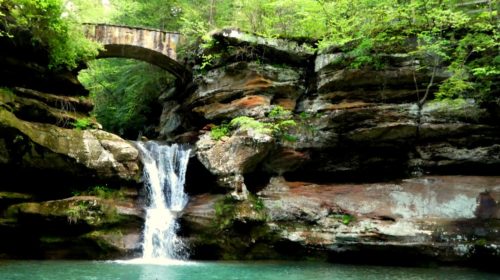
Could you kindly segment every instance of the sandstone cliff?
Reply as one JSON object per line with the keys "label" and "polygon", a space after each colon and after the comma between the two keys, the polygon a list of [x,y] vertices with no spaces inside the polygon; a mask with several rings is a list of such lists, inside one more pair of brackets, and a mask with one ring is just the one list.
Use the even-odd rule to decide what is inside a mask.
{"label": "sandstone cliff", "polygon": [[[333,48],[320,54],[311,53],[305,45],[279,39],[267,39],[233,30],[223,30],[212,34],[212,47],[204,52],[212,60],[200,62],[199,75],[195,77],[193,90],[165,104],[163,137],[179,140],[187,139],[195,142],[197,160],[216,177],[193,180],[187,187],[195,194],[182,217],[185,237],[190,240],[195,258],[251,259],[258,258],[302,258],[315,257],[341,261],[390,262],[413,264],[426,261],[479,263],[493,263],[498,261],[500,240],[498,233],[500,186],[500,144],[498,101],[480,102],[476,100],[436,101],[430,98],[422,106],[418,104],[431,78],[431,73],[417,71],[417,61],[406,53],[385,54],[383,67],[352,68],[345,64],[348,59],[342,50]],[[439,82],[449,77],[444,69],[438,69],[433,80]],[[292,125],[281,128],[284,121]],[[386,257],[382,259],[377,256],[383,252]],[[169,118],[177,120],[173,126]]]}
{"label": "sandstone cliff", "polygon": [[[420,107],[417,102],[430,79],[430,73],[416,71],[414,59],[407,54],[386,54],[383,67],[353,69],[344,63],[347,58],[342,50],[333,48],[320,54],[309,51],[307,45],[280,39],[267,39],[233,30],[212,33],[213,47],[205,51],[211,61],[198,59],[192,83],[162,97],[164,108],[159,130],[165,140],[190,142],[195,148],[195,156],[191,159],[186,180],[191,199],[181,218],[181,235],[189,242],[193,259],[325,259],[336,261],[415,264],[425,262],[462,262],[468,264],[495,264],[499,261],[500,137],[499,128],[500,108],[498,100],[443,102],[429,100]],[[78,120],[87,118],[92,106],[73,72],[49,70],[44,52],[18,42],[14,45],[5,38],[0,38],[5,50],[0,57],[0,162],[2,181],[0,191],[0,235],[3,240],[20,240],[0,244],[0,256],[26,258],[110,258],[138,255],[142,222],[138,152],[131,143],[98,129],[97,122],[84,130],[73,128]],[[447,73],[441,68],[435,77],[436,83],[447,78]]]}

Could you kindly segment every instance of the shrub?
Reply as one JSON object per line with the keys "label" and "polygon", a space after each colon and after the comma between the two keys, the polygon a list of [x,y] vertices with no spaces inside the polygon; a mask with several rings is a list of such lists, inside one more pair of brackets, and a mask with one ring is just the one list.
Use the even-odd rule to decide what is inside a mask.
{"label": "shrub", "polygon": [[282,119],[286,116],[291,117],[292,113],[288,110],[286,110],[279,106],[277,106],[270,112],[269,116],[273,116],[275,119],[269,122],[260,121],[248,116],[241,116],[233,119],[227,124],[224,123],[219,126],[216,126],[211,129],[211,138],[214,140],[219,140],[223,137],[228,135],[232,130],[239,129],[245,131],[251,130],[255,133],[269,135],[286,141],[295,142],[298,138],[289,133],[290,128],[296,126],[297,124],[293,119]]}
{"label": "shrub", "polygon": [[272,132],[272,125],[268,123],[258,121],[251,117],[243,116],[239,117],[237,117],[231,120],[229,124],[230,127],[234,129],[239,128],[243,130],[253,130],[258,133],[267,134],[271,134]]}
{"label": "shrub", "polygon": [[72,191],[72,195],[75,196],[83,196],[87,195],[94,196],[104,199],[111,199],[122,200],[126,197],[125,196],[124,192],[120,190],[110,188],[106,186],[101,185],[97,185],[87,189],[86,191]]}
{"label": "shrub", "polygon": [[124,195],[122,191],[109,188],[110,187],[99,185],[92,187],[87,193],[90,195],[96,196],[105,199],[118,199],[120,200],[124,198]]}
{"label": "shrub", "polygon": [[80,130],[84,130],[89,128],[92,126],[92,122],[90,118],[80,118],[73,122],[72,124],[75,129]]}
{"label": "shrub", "polygon": [[292,112],[289,110],[285,109],[281,106],[276,106],[268,113],[268,117],[275,119],[288,117],[286,118],[288,118],[292,116]]}
{"label": "shrub", "polygon": [[226,124],[221,124],[220,126],[216,126],[212,127],[211,132],[211,138],[214,140],[219,140],[223,137],[228,135],[230,131],[230,127]]}

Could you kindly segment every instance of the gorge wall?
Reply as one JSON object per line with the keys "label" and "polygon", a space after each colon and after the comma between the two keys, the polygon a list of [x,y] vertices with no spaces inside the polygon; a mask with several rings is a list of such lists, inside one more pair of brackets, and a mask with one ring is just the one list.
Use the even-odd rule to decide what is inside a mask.
{"label": "gorge wall", "polygon": [[[198,72],[191,83],[161,97],[164,108],[158,130],[163,140],[191,143],[194,149],[187,171],[186,188],[191,197],[186,209],[180,215],[181,235],[190,246],[192,259],[316,259],[353,262],[418,264],[429,261],[488,265],[498,263],[500,256],[500,173],[500,104],[498,100],[445,102],[429,101],[419,105],[431,75],[415,69],[417,62],[407,54],[386,54],[382,66],[354,69],[348,65],[349,57],[338,47],[319,54],[309,51],[305,44],[278,39],[266,39],[232,29],[212,33],[211,47],[196,55],[194,70]],[[0,37],[2,47],[0,85],[0,207],[2,214],[0,222],[0,258],[75,258],[102,259],[131,257],[139,253],[144,214],[140,180],[141,172],[137,149],[129,142],[99,129],[99,125],[90,121],[88,129],[74,129],[76,121],[89,116],[92,106],[87,97],[88,93],[76,80],[76,73],[48,70],[47,54],[27,44]],[[436,83],[448,77],[443,68],[435,76]]]}
{"label": "gorge wall", "polygon": [[[319,54],[309,52],[305,44],[277,39],[266,39],[232,29],[213,33],[209,48],[204,50],[205,60],[199,62],[199,75],[195,77],[193,89],[175,102],[166,99],[160,128],[164,138],[194,142],[197,159],[214,177],[204,176],[187,186],[195,194],[182,217],[183,233],[190,242],[194,258],[253,259],[281,258],[304,259],[313,257],[335,261],[414,264],[426,262],[454,262],[494,264],[499,258],[500,147],[498,99],[481,102],[474,100],[444,101],[431,100],[436,86],[430,88],[430,97],[423,105],[419,105],[431,78],[431,72],[417,71],[419,62],[406,53],[383,54],[383,65],[356,69],[349,66],[349,56],[339,48],[332,48]],[[449,76],[444,69],[438,69],[433,80],[437,84]]]}

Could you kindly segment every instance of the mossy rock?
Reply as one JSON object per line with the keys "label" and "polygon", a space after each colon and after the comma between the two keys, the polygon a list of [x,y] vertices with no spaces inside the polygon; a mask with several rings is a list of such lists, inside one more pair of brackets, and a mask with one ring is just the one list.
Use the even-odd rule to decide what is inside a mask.
{"label": "mossy rock", "polygon": [[101,230],[93,231],[82,236],[82,238],[89,240],[96,243],[97,245],[105,251],[119,252],[119,255],[125,256],[129,256],[136,255],[141,252],[141,235],[139,229],[130,231],[130,230],[119,228],[112,228],[114,229]]}
{"label": "mossy rock", "polygon": [[10,192],[0,192],[0,200],[28,200],[32,199],[32,195],[24,193]]}
{"label": "mossy rock", "polygon": [[87,196],[81,197],[74,197],[66,199],[41,202],[33,202],[17,204],[10,207],[6,210],[7,217],[18,217],[29,216],[44,223],[49,222],[63,223],[67,225],[79,225],[83,224],[94,228],[111,226],[112,225],[132,223],[135,224],[142,218],[124,212],[119,210],[114,201],[102,199],[97,197]]}
{"label": "mossy rock", "polygon": [[130,143],[113,134],[98,130],[87,130],[65,129],[52,125],[27,122],[19,119],[12,113],[0,107],[0,133],[5,136],[3,141],[0,141],[0,162],[24,168],[42,169],[60,172],[76,177],[83,178],[93,177],[97,179],[121,181],[136,183],[140,180],[141,175],[139,164],[138,150]]}

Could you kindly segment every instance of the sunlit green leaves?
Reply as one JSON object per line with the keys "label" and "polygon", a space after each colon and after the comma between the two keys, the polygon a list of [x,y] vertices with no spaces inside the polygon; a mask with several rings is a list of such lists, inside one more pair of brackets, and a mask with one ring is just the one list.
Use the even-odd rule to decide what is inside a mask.
{"label": "sunlit green leaves", "polygon": [[94,113],[97,119],[103,126],[107,130],[121,135],[128,138],[136,138],[140,132],[144,133],[148,126],[151,122],[156,123],[159,112],[154,110],[159,110],[157,99],[163,92],[170,88],[173,79],[171,75],[164,71],[154,66],[133,60],[117,59],[94,60],[88,69],[80,72],[79,79],[90,91],[96,105],[94,109]]}
{"label": "sunlit green leaves", "polygon": [[11,1],[3,1],[3,5],[7,5],[7,9],[13,20],[10,27],[29,31],[32,35],[33,44],[37,44],[47,48],[49,50],[50,60],[49,66],[53,68],[64,67],[71,69],[76,67],[80,63],[93,57],[98,53],[99,46],[84,37],[82,29],[80,25],[72,21],[72,18],[62,16],[65,11],[63,0],[16,0],[15,3]]}

